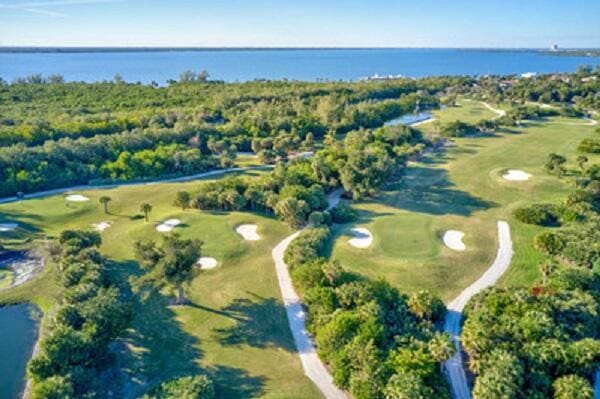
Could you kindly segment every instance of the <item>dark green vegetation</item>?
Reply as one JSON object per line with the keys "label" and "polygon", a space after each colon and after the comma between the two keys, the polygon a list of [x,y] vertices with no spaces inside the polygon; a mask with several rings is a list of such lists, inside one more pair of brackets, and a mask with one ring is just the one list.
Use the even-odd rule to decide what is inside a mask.
{"label": "dark green vegetation", "polygon": [[[539,265],[542,283],[528,288],[492,289],[479,295],[470,302],[465,312],[466,318],[461,340],[469,356],[469,366],[477,376],[473,392],[475,398],[495,398],[499,396],[514,398],[593,398],[592,387],[594,374],[600,363],[600,212],[600,169],[597,163],[586,169],[569,172],[576,187],[561,205],[537,204],[515,210],[515,217],[522,222],[554,227],[560,222],[562,228],[541,232],[534,238],[535,247],[550,258]],[[560,165],[563,170],[560,176],[569,171],[562,167],[567,159],[552,153],[548,163]],[[551,173],[555,168],[545,168]]]}
{"label": "dark green vegetation", "polygon": [[284,256],[294,282],[308,308],[308,330],[314,334],[320,358],[331,366],[336,385],[350,391],[356,399],[420,397],[449,398],[449,393],[441,372],[441,364],[454,354],[454,346],[449,336],[437,332],[436,324],[443,319],[446,310],[441,300],[425,291],[421,291],[410,296],[403,295],[383,279],[373,280],[345,271],[339,263],[322,258],[330,232],[327,227],[305,229],[290,245]]}
{"label": "dark green vegetation", "polygon": [[437,106],[437,100],[433,95],[452,84],[461,84],[462,78],[437,78],[416,81],[404,80],[375,83],[314,83],[254,82],[239,84],[226,84],[185,79],[162,88],[119,82],[110,82],[92,84],[55,82],[35,79],[0,86],[0,196],[4,196],[97,181],[144,179],[169,175],[183,175],[231,165],[237,151],[256,150],[265,162],[272,162],[278,157],[286,157],[288,152],[309,146],[313,139],[321,139],[326,132],[343,133],[363,127],[368,128],[380,126],[387,120],[413,110],[417,102],[423,106]]}
{"label": "dark green vegetation", "polygon": [[204,375],[199,375],[197,376],[190,376],[180,377],[163,383],[150,391],[151,392],[147,394],[141,399],[213,399],[215,396],[214,386],[210,378]]}
{"label": "dark green vegetation", "polygon": [[[298,226],[306,222],[312,213],[324,211],[327,206],[326,192],[336,188],[341,187],[355,199],[374,194],[380,186],[393,177],[398,177],[404,168],[409,157],[422,151],[427,142],[418,132],[406,126],[383,127],[373,131],[356,131],[347,134],[344,140],[338,140],[334,137],[330,137],[326,147],[318,152],[313,159],[296,159],[287,164],[279,163],[272,173],[252,182],[234,178],[202,185],[194,203],[197,208],[208,210],[251,210],[270,211],[292,226]],[[351,217],[347,211],[341,210],[334,214],[334,220]]]}
{"label": "dark green vegetation", "polygon": [[39,353],[28,363],[28,374],[33,383],[32,399],[82,397],[98,395],[102,397],[108,396],[113,385],[105,383],[111,378],[110,369],[114,362],[114,358],[109,346],[123,333],[129,322],[131,315],[131,310],[124,292],[112,281],[106,269],[106,261],[98,251],[101,241],[100,234],[80,231],[64,231],[60,236],[57,244],[51,249],[60,270],[59,278],[62,291],[62,298],[59,305],[54,311],[51,317],[45,319],[46,326],[45,330],[46,334],[41,340]]}

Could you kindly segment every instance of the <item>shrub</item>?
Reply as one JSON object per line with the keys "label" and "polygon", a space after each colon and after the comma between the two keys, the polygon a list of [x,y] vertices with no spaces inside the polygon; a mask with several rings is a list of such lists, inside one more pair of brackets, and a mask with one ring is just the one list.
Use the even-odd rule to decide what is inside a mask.
{"label": "shrub", "polygon": [[537,235],[534,240],[534,244],[537,249],[549,255],[558,255],[565,246],[565,240],[559,234],[551,232],[544,232]]}
{"label": "shrub", "polygon": [[143,397],[143,399],[211,399],[215,398],[214,386],[212,381],[207,375],[199,375],[195,376],[188,376],[176,378],[162,383],[157,387]]}
{"label": "shrub", "polygon": [[590,383],[585,379],[576,375],[569,375],[558,378],[553,384],[554,393],[553,398],[556,399],[592,399],[594,396]]}
{"label": "shrub", "polygon": [[441,127],[440,131],[440,135],[446,137],[463,137],[469,135],[473,135],[479,133],[479,129],[475,126],[458,120],[457,121],[451,122]]}
{"label": "shrub", "polygon": [[535,204],[530,206],[518,208],[513,213],[514,217],[518,220],[524,223],[545,226],[555,226],[559,225],[559,218],[556,206],[552,204]]}
{"label": "shrub", "polygon": [[582,140],[577,149],[579,152],[588,153],[600,153],[600,139],[594,138],[587,138]]}
{"label": "shrub", "polygon": [[356,211],[348,205],[343,203],[340,203],[335,207],[330,210],[331,217],[333,222],[339,224],[349,223],[357,219],[358,216]]}

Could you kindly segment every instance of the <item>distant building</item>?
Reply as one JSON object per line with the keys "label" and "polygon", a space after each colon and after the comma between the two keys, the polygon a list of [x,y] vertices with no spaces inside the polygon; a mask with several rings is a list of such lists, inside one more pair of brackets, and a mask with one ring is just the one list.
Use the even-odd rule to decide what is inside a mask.
{"label": "distant building", "polygon": [[522,74],[521,73],[521,77],[527,79],[535,77],[538,74],[535,72],[527,72]]}

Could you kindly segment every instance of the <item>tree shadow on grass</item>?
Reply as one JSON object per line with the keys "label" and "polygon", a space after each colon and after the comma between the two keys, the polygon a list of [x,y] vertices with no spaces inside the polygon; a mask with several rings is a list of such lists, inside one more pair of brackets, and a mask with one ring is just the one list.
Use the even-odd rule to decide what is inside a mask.
{"label": "tree shadow on grass", "polygon": [[184,331],[177,319],[173,308],[169,306],[168,299],[154,288],[146,285],[136,287],[136,291],[132,292],[126,282],[128,278],[132,281],[142,273],[136,262],[130,262],[113,263],[114,278],[120,281],[132,303],[133,309],[133,319],[126,335],[122,340],[125,347],[122,352],[127,361],[121,362],[124,381],[124,387],[125,397],[139,397],[149,388],[165,380],[181,375],[191,375],[202,373],[197,363],[204,355],[198,347],[198,340]]}
{"label": "tree shadow on grass", "polygon": [[377,201],[382,202],[388,206],[415,212],[426,213],[437,215],[453,215],[468,216],[476,211],[488,209],[497,204],[474,196],[467,192],[456,189],[453,183],[449,181],[447,171],[443,169],[423,167],[413,167],[398,183],[381,192],[378,196]]}
{"label": "tree shadow on grass", "polygon": [[290,352],[296,351],[292,336],[287,323],[287,318],[284,307],[276,298],[266,298],[250,293],[251,298],[238,298],[221,310],[237,321],[234,326],[214,330],[220,343],[228,346],[247,345],[259,348],[281,348]]}
{"label": "tree shadow on grass", "polygon": [[243,369],[219,365],[208,370],[211,376],[214,378],[216,387],[215,391],[217,398],[248,398],[261,396],[264,392],[263,389],[266,379],[261,376],[251,376]]}

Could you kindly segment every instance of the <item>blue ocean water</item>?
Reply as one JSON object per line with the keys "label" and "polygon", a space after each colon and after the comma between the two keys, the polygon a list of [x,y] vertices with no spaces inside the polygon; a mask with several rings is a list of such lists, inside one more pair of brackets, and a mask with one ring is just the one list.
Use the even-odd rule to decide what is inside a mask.
{"label": "blue ocean water", "polygon": [[229,81],[244,81],[256,79],[284,79],[313,81],[318,79],[339,80],[351,80],[374,75],[401,75],[413,77],[448,75],[518,74],[529,72],[545,73],[574,71],[579,65],[600,65],[600,57],[558,56],[536,51],[505,51],[442,49],[282,49],[264,50],[206,50],[198,51],[182,50],[160,51],[77,52],[48,52],[22,53],[0,52],[0,77],[7,81],[36,73],[63,75],[67,80],[86,81],[111,80],[117,72],[127,81],[148,83],[154,81],[163,85],[168,79],[175,79],[185,70],[207,70],[213,79]]}

